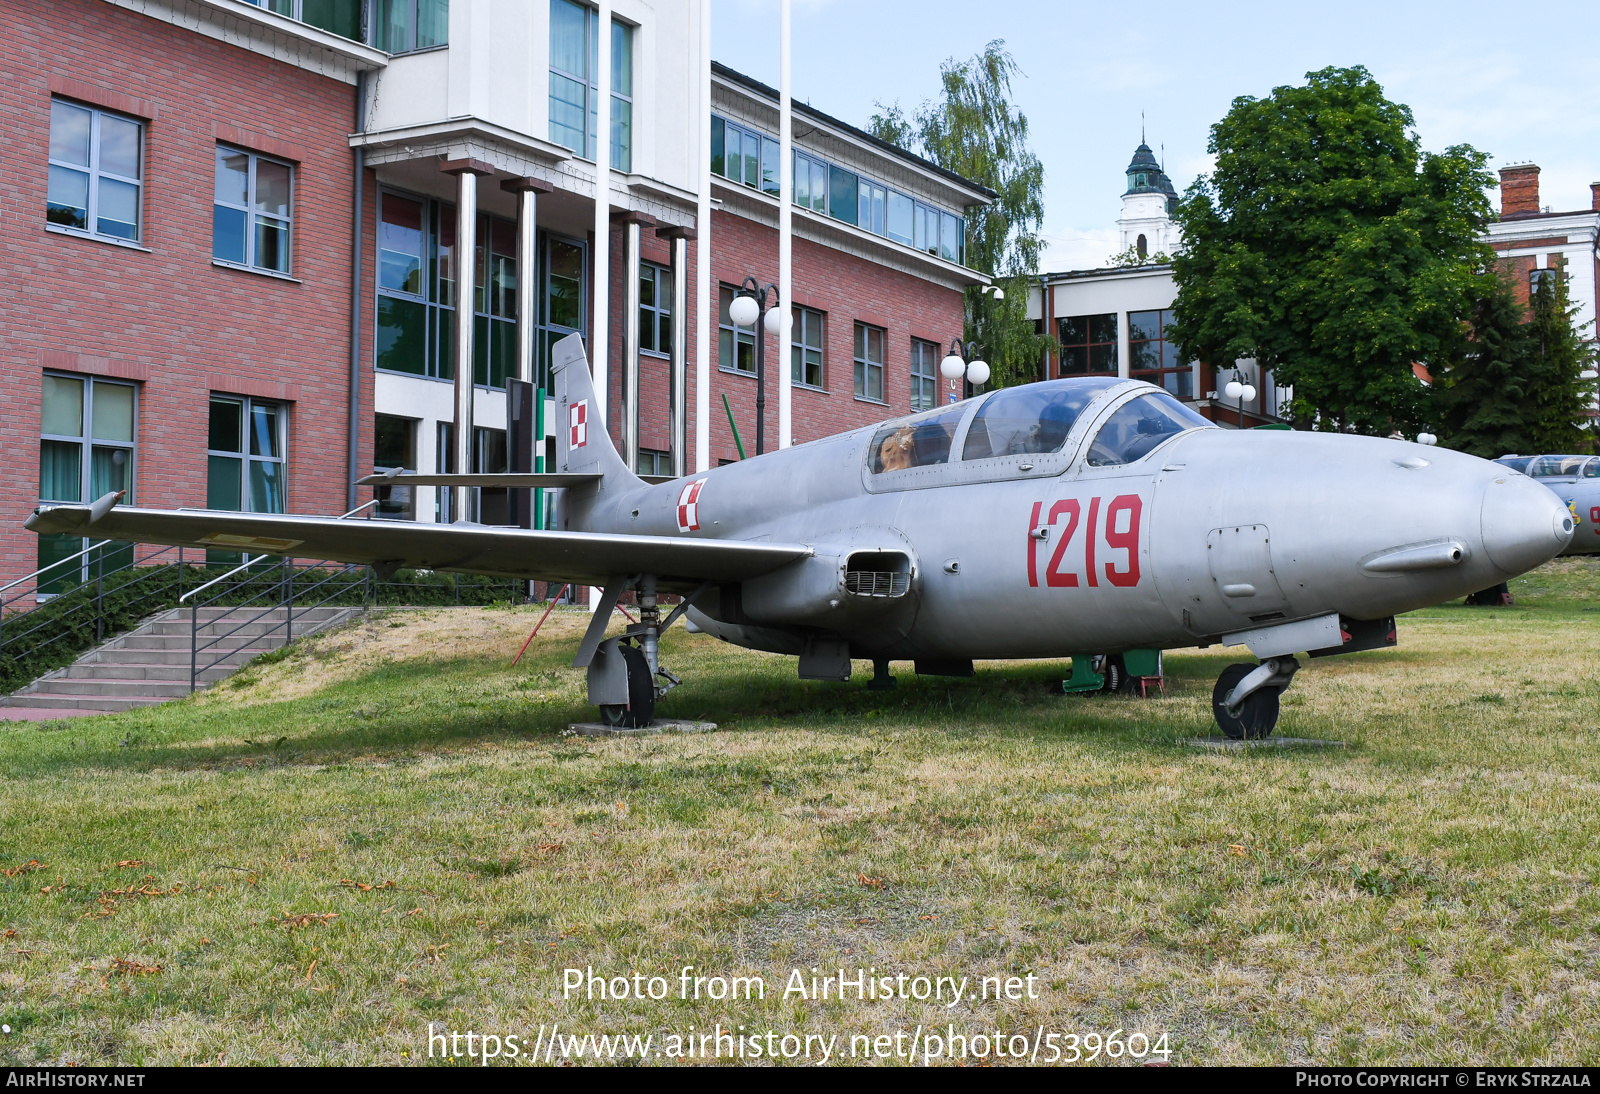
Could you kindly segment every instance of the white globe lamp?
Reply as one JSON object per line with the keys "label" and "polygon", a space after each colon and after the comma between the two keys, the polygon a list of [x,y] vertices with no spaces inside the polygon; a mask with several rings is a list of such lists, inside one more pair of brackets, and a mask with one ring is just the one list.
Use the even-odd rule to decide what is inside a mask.
{"label": "white globe lamp", "polygon": [[1428,446],[1437,445],[1437,436],[1430,433],[1419,433],[1416,438],[1418,443]]}
{"label": "white globe lamp", "polygon": [[775,306],[766,311],[764,322],[767,333],[774,336],[781,335],[782,319],[782,313],[779,307]]}
{"label": "white globe lamp", "polygon": [[1247,402],[1253,401],[1256,396],[1256,388],[1252,385],[1247,383],[1242,386],[1241,393],[1242,401]]}
{"label": "white globe lamp", "polygon": [[1224,388],[1224,393],[1227,398],[1235,401],[1239,400],[1244,389],[1243,385],[1238,380],[1229,380]]}
{"label": "white globe lamp", "polygon": [[737,295],[730,305],[729,315],[734,324],[741,327],[753,327],[760,317],[760,306],[754,297],[746,295]]}
{"label": "white globe lamp", "polygon": [[961,378],[966,368],[965,363],[960,356],[953,353],[943,358],[940,367],[941,375],[948,380],[957,380]]}
{"label": "white globe lamp", "polygon": [[967,379],[974,385],[982,385],[988,382],[991,374],[990,367],[982,360],[972,361],[967,367],[966,372]]}

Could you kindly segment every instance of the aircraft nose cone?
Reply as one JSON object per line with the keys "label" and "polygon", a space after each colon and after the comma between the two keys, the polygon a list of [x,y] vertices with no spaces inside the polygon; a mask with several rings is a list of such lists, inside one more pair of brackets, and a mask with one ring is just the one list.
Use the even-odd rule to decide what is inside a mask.
{"label": "aircraft nose cone", "polygon": [[1522,475],[1506,475],[1490,482],[1484,491],[1481,521],[1482,538],[1485,552],[1496,567],[1511,576],[1523,573],[1555,556],[1568,546],[1574,534],[1575,526],[1568,508],[1548,488]]}

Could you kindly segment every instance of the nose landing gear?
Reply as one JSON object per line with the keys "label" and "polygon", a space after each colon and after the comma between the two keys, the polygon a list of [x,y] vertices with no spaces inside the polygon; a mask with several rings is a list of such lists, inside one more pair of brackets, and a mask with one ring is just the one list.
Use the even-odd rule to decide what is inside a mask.
{"label": "nose landing gear", "polygon": [[1231,739],[1262,739],[1271,735],[1279,716],[1279,697],[1301,666],[1294,656],[1282,656],[1268,659],[1255,666],[1243,663],[1229,665],[1221,674],[1213,690],[1213,714],[1225,736]]}

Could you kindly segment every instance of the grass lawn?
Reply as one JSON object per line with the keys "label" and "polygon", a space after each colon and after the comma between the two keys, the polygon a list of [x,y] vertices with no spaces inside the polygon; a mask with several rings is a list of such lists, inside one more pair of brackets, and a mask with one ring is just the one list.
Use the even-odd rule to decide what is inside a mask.
{"label": "grass lawn", "polygon": [[[427,1058],[427,1023],[534,1038],[542,1022],[576,1033],[666,1034],[715,1026],[839,1037],[954,1025],[958,1032],[1167,1033],[1174,1063],[1598,1063],[1600,1055],[1600,562],[1562,559],[1514,583],[1514,609],[1435,608],[1402,619],[1398,649],[1312,662],[1284,696],[1280,735],[1341,739],[1348,748],[1215,754],[1182,743],[1214,731],[1208,705],[1215,675],[1243,649],[1171,652],[1166,699],[1061,697],[1061,663],[984,664],[975,680],[916,679],[904,665],[896,692],[867,692],[865,664],[850,685],[797,682],[793,660],[745,652],[674,629],[663,660],[687,679],[659,713],[720,722],[716,734],[624,740],[565,737],[566,723],[586,717],[582,673],[567,666],[587,615],[558,611],[517,669],[508,663],[538,615],[525,608],[393,612],[303,644],[204,695],[142,712],[0,729],[0,1042],[0,1063],[401,1062]],[[962,1002],[785,1000],[790,968],[970,977],[1037,975],[1038,999]],[[563,968],[669,977],[673,999],[599,1002],[562,998]],[[765,1000],[677,1000],[683,965],[706,975],[764,976]]]}

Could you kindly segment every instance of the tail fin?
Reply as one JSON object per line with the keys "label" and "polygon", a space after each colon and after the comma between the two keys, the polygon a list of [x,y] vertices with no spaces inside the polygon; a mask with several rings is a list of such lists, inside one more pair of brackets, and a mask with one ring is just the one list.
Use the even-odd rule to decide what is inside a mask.
{"label": "tail fin", "polygon": [[585,527],[590,513],[608,497],[647,485],[625,463],[616,450],[599,410],[583,341],[576,333],[557,342],[552,348],[551,368],[556,408],[557,468],[558,472],[599,473],[604,477],[595,484],[567,489],[563,504],[566,511],[566,527],[577,530]]}

